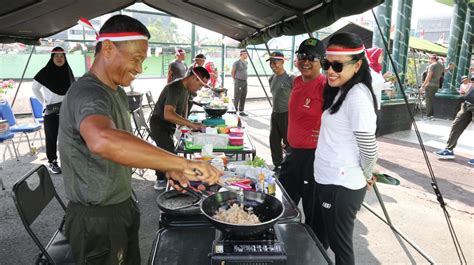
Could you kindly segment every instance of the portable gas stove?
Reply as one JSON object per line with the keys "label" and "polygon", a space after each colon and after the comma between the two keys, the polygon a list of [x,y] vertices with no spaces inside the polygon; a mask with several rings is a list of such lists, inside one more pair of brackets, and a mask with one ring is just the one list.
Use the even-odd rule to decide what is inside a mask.
{"label": "portable gas stove", "polygon": [[286,264],[287,260],[287,257],[284,245],[281,239],[282,238],[279,231],[276,226],[274,226],[264,233],[253,237],[238,237],[226,234],[216,229],[216,236],[212,246],[211,261],[211,265],[220,265],[224,264],[228,265],[233,264],[257,264],[261,265],[272,264]]}
{"label": "portable gas stove", "polygon": [[219,117],[208,117],[202,121],[203,124],[208,126],[212,126],[225,125],[225,120],[223,118]]}

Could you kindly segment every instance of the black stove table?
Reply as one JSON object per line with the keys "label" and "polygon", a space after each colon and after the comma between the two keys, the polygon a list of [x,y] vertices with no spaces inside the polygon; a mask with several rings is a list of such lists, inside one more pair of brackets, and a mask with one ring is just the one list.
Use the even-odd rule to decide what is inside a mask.
{"label": "black stove table", "polygon": [[[160,222],[160,227],[168,227],[183,226],[187,227],[206,226],[211,226],[211,224],[205,216],[201,214],[189,216],[180,216],[172,215],[162,212],[161,211]],[[301,214],[299,210],[295,204],[291,199],[279,181],[275,178],[276,184],[276,192],[275,197],[279,199],[283,204],[285,210],[284,211],[283,216],[279,219],[278,223],[288,223],[292,222],[299,223],[301,222]]]}
{"label": "black stove table", "polygon": [[[162,265],[205,265],[210,264],[211,260],[209,255],[212,249],[212,244],[215,238],[216,229],[212,227],[169,227],[159,230],[155,239],[149,259],[148,264],[153,265],[157,264]],[[289,223],[285,224],[276,224],[281,234],[281,240],[284,244],[287,257],[286,265],[327,264],[332,264],[332,262],[312,231],[307,225],[300,223]]]}

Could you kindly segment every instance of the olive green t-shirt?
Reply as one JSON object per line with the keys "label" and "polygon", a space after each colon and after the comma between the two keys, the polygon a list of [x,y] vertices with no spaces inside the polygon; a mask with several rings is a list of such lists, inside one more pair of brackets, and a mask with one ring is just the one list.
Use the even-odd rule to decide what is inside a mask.
{"label": "olive green t-shirt", "polygon": [[271,93],[272,93],[273,108],[273,112],[277,113],[281,113],[288,112],[288,104],[293,84],[295,77],[294,75],[290,75],[285,72],[279,76],[275,74],[271,76],[269,80]]}
{"label": "olive green t-shirt", "polygon": [[183,84],[182,79],[178,79],[166,85],[162,91],[157,102],[153,111],[153,116],[158,116],[161,126],[172,130],[176,129],[176,125],[165,120],[164,115],[164,109],[165,105],[169,105],[174,106],[177,114],[184,117],[187,109],[188,100],[189,96],[189,92]]}
{"label": "olive green t-shirt", "polygon": [[444,71],[444,66],[437,62],[435,63],[433,63],[428,66],[428,73],[431,72],[433,72],[432,77],[429,83],[429,86],[434,86],[439,87],[440,79]]}
{"label": "olive green t-shirt", "polygon": [[70,201],[87,205],[113,205],[124,201],[131,197],[131,169],[91,153],[81,135],[79,129],[82,121],[90,115],[105,115],[113,121],[117,129],[131,132],[130,116],[128,112],[129,106],[127,96],[123,88],[119,86],[115,91],[104,84],[91,73],[87,73],[71,86],[61,106],[58,143],[65,188],[67,197]]}
{"label": "olive green t-shirt", "polygon": [[179,60],[175,60],[169,64],[169,70],[173,71],[172,72],[171,82],[172,81],[173,81],[180,78],[184,78],[188,69],[186,64],[185,63],[185,62]]}

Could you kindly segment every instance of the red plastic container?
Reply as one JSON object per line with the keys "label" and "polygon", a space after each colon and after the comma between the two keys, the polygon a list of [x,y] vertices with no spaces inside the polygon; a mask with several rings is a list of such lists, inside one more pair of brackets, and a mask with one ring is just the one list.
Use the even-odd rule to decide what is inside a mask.
{"label": "red plastic container", "polygon": [[237,127],[233,128],[230,128],[230,134],[231,136],[242,137],[244,136],[244,129],[242,128]]}
{"label": "red plastic container", "polygon": [[191,131],[190,128],[189,128],[185,126],[184,126],[180,128],[181,133],[184,133],[185,134],[190,132]]}
{"label": "red plastic container", "polygon": [[243,145],[244,141],[244,137],[240,136],[234,136],[230,135],[229,138],[229,144],[232,146],[239,146]]}

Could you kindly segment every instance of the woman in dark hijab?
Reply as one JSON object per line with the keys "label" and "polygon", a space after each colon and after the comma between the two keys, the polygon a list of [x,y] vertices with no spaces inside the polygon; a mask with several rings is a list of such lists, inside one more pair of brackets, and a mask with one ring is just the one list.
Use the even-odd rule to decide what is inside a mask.
{"label": "woman in dark hijab", "polygon": [[46,139],[46,152],[50,171],[55,174],[61,173],[61,169],[57,162],[57,141],[59,125],[59,110],[64,96],[70,87],[71,83],[75,81],[74,76],[70,67],[67,62],[64,49],[60,47],[55,47],[51,52],[51,56],[46,66],[39,71],[35,76],[32,85],[33,93],[45,107],[44,112],[44,124]]}

